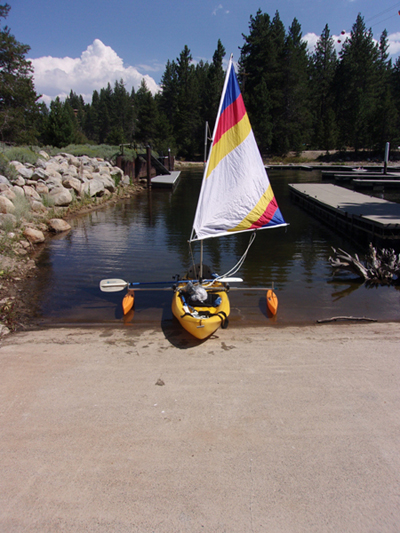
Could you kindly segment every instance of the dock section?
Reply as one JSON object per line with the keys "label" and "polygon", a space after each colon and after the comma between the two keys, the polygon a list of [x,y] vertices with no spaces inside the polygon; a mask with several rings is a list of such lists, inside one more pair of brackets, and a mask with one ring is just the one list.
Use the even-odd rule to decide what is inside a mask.
{"label": "dock section", "polygon": [[400,246],[400,204],[367,195],[332,184],[289,184],[292,199],[306,210],[336,230],[353,239],[363,239],[374,244],[389,246]]}
{"label": "dock section", "polygon": [[181,171],[170,171],[169,174],[164,174],[155,176],[151,180],[151,184],[152,188],[174,188],[177,184],[179,180],[180,175]]}

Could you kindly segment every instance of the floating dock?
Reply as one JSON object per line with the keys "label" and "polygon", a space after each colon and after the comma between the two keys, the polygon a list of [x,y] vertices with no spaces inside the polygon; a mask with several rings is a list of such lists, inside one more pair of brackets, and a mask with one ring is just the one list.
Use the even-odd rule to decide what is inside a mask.
{"label": "floating dock", "polygon": [[158,175],[151,179],[151,184],[152,188],[168,188],[173,189],[177,184],[179,180],[180,175],[181,171],[172,171],[168,174]]}
{"label": "floating dock", "polygon": [[367,195],[332,184],[311,184],[290,184],[289,187],[292,198],[307,211],[334,229],[353,239],[364,239],[375,244],[390,246],[400,245],[400,204]]}

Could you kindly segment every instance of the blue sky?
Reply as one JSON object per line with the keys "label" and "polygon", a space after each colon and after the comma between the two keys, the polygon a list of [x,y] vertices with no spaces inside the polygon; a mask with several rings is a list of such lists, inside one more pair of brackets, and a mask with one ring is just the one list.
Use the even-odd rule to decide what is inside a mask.
{"label": "blue sky", "polygon": [[327,23],[333,36],[340,36],[341,31],[350,32],[358,13],[362,14],[368,28],[372,28],[374,38],[378,40],[385,27],[389,33],[392,57],[397,57],[400,52],[400,3],[392,0],[307,0],[113,0],[8,0],[11,10],[6,22],[16,39],[32,47],[29,56],[35,69],[35,86],[47,104],[56,96],[65,97],[71,89],[84,96],[85,101],[90,101],[93,90],[123,78],[128,90],[139,87],[143,76],[150,90],[156,91],[167,61],[176,59],[186,44],[190,49],[194,60],[211,60],[219,38],[225,47],[228,57],[231,52],[238,61],[243,40],[242,34],[248,34],[250,15],[255,15],[259,9],[273,17],[277,9],[287,30],[295,16],[301,24],[303,36],[311,48]]}

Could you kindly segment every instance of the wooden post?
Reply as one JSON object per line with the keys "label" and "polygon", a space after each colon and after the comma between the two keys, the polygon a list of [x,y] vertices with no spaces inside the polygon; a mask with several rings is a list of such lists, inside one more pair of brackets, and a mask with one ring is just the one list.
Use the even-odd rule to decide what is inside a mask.
{"label": "wooden post", "polygon": [[387,166],[389,155],[390,144],[391,143],[387,142],[385,148],[384,165],[384,174],[387,174]]}
{"label": "wooden post", "polygon": [[168,170],[171,171],[172,169],[171,152],[170,148],[168,148]]}
{"label": "wooden post", "polygon": [[147,184],[148,188],[151,188],[151,148],[148,144],[146,151],[147,159]]}

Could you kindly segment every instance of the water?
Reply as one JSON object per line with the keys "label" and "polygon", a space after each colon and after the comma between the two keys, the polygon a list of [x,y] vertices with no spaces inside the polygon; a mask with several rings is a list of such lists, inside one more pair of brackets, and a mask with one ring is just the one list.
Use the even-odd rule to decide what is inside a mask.
{"label": "water", "polygon": [[[39,259],[39,276],[31,282],[25,296],[30,300],[35,320],[43,324],[110,324],[150,325],[155,328],[175,325],[170,307],[171,291],[136,292],[135,313],[123,319],[121,301],[125,292],[103,293],[99,290],[99,281],[104,278],[121,278],[127,281],[172,281],[172,275],[184,273],[192,264],[187,242],[190,232],[201,181],[201,171],[182,171],[180,183],[174,192],[163,190],[143,191],[134,198],[74,219],[70,234],[53,238],[46,246]],[[288,183],[320,181],[320,172],[270,170],[269,176],[280,208],[290,227],[260,231],[239,274],[246,281],[241,285],[267,287],[274,283],[279,300],[278,315],[271,320],[266,313],[265,292],[235,291],[230,293],[232,310],[230,320],[231,325],[280,325],[312,323],[317,320],[340,316],[366,317],[382,320],[398,320],[400,316],[400,302],[398,289],[394,287],[369,288],[355,281],[349,273],[334,278],[328,262],[332,246],[362,255],[365,251],[323,225],[290,201]],[[238,260],[246,248],[250,234],[205,240],[203,261],[219,273],[227,272]],[[194,245],[197,262],[199,246]]]}

